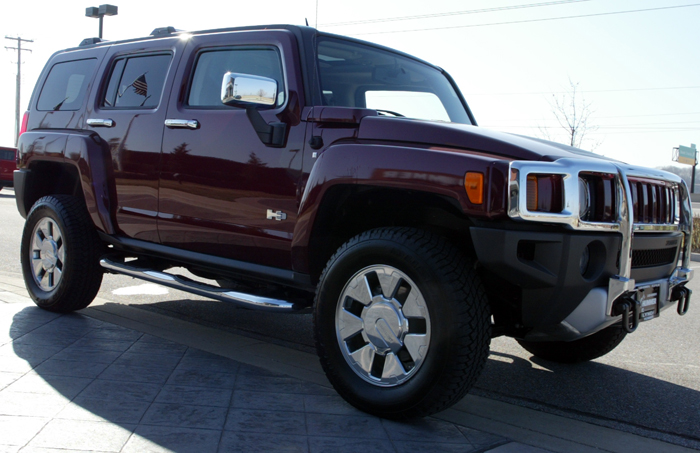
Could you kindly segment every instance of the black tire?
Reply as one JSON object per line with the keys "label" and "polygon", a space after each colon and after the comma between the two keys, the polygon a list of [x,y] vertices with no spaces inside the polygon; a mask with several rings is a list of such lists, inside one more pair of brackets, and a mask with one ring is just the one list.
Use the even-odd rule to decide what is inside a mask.
{"label": "black tire", "polygon": [[521,340],[517,340],[522,347],[535,356],[550,361],[561,363],[578,363],[592,360],[607,354],[620,344],[627,334],[620,325],[613,325],[602,330],[596,333],[581,339],[569,342],[562,341],[544,342],[536,342]]}
{"label": "black tire", "polygon": [[[490,312],[484,290],[471,262],[444,238],[421,230],[408,228],[381,228],[360,234],[342,245],[328,263],[320,278],[315,304],[314,327],[317,352],[326,375],[338,393],[351,404],[361,410],[381,417],[397,419],[426,416],[445,409],[462,399],[475,383],[487,360],[490,341]],[[387,305],[380,286],[374,285],[373,296],[369,294],[375,268],[391,271],[393,277],[404,275],[398,280],[392,280],[393,295],[390,302],[408,313],[409,297],[413,302],[420,296],[423,320],[408,315],[403,346],[407,351],[384,351],[384,359],[379,358],[371,340],[356,350],[368,347],[373,350],[371,370],[364,370],[358,361],[351,366],[349,343],[359,341],[355,337],[370,338],[369,313],[381,305]],[[351,338],[344,340],[340,338],[346,331],[336,325],[342,317],[341,312],[356,308],[356,300],[349,296],[340,298],[361,285],[349,285],[356,280],[368,283],[365,287],[372,302],[362,304],[362,330]],[[408,335],[426,342],[428,346],[419,354],[408,353]],[[388,360],[401,361],[403,373],[384,377],[384,367]],[[381,363],[375,376],[374,362]],[[381,317],[374,320],[375,326],[384,321]],[[399,302],[401,291],[405,298]]]}
{"label": "black tire", "polygon": [[99,257],[102,247],[83,201],[75,197],[63,195],[41,197],[33,206],[26,220],[21,243],[21,262],[24,279],[30,296],[38,306],[49,311],[65,313],[85,308],[93,301],[101,285],[103,271],[99,264]]}

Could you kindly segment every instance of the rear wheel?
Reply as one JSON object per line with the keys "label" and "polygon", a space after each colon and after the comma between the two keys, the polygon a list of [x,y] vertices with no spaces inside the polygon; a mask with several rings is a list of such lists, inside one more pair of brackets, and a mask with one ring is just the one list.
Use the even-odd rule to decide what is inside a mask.
{"label": "rear wheel", "polygon": [[66,195],[46,196],[37,201],[30,211],[23,232],[21,247],[21,262],[24,279],[30,296],[39,307],[56,312],[69,312],[87,307],[95,297],[101,284],[103,273],[99,263],[100,242],[82,201],[74,197]]}
{"label": "rear wheel", "polygon": [[461,399],[470,389],[481,372],[487,358],[490,339],[490,323],[488,305],[482,286],[469,261],[445,239],[421,230],[405,228],[383,228],[363,233],[344,244],[330,260],[320,279],[314,318],[317,349],[325,372],[339,394],[359,409],[382,417],[397,418],[425,416],[447,408]]}
{"label": "rear wheel", "polygon": [[618,346],[627,335],[620,325],[613,325],[602,330],[596,333],[581,339],[569,342],[560,341],[548,342],[536,342],[521,340],[517,340],[522,347],[537,357],[555,362],[564,363],[575,363],[593,360],[608,353]]}

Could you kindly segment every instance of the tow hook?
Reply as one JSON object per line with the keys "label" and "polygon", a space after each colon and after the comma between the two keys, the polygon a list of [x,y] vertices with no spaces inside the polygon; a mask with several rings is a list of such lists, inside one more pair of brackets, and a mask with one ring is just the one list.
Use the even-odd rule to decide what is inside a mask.
{"label": "tow hook", "polygon": [[631,297],[625,297],[618,300],[614,307],[615,314],[622,315],[622,328],[628,333],[632,333],[638,328],[641,308],[641,302]]}
{"label": "tow hook", "polygon": [[690,298],[692,294],[692,290],[683,286],[679,286],[674,289],[672,295],[674,300],[678,300],[677,311],[680,316],[685,315],[688,311]]}

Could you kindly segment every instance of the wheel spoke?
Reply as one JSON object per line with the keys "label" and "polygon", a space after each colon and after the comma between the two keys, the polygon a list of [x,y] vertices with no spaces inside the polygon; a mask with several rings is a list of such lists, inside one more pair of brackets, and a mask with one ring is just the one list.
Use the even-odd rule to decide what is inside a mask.
{"label": "wheel spoke", "polygon": [[382,289],[383,294],[385,298],[389,299],[393,298],[395,293],[401,282],[401,277],[394,272],[389,271],[389,274],[386,269],[382,269],[377,271],[377,276]]}
{"label": "wheel spoke", "polygon": [[41,285],[45,285],[44,280],[48,279],[47,278],[47,271],[42,268],[36,275],[37,279],[40,284]]}
{"label": "wheel spoke", "polygon": [[[55,268],[54,269],[52,274],[53,274],[54,281],[56,282],[60,281],[62,274],[62,269],[61,269],[57,267]],[[55,286],[55,284],[51,285],[54,286]]]}
{"label": "wheel spoke", "polygon": [[62,239],[60,244],[57,244],[57,258],[61,263],[65,262],[65,247],[63,246]]}
{"label": "wheel spoke", "polygon": [[358,302],[364,305],[368,305],[372,301],[372,296],[370,288],[370,285],[366,277],[354,279],[347,289],[346,294]]}
{"label": "wheel spoke", "polygon": [[45,220],[41,223],[39,228],[44,239],[52,238],[51,237],[51,223],[47,220]]}
{"label": "wheel spoke", "polygon": [[37,230],[33,236],[32,244],[31,247],[33,252],[39,252],[44,239],[43,234],[40,229],[37,229]]}
{"label": "wheel spoke", "polygon": [[429,343],[429,339],[426,335],[422,335],[408,334],[404,339],[404,344],[414,362],[420,362],[424,357],[427,351]]}
{"label": "wheel spoke", "polygon": [[367,373],[371,373],[373,359],[375,354],[374,350],[369,344],[364,347],[359,349],[350,355],[350,356],[355,362],[359,367]]}
{"label": "wheel spoke", "polygon": [[33,271],[35,276],[40,280],[41,278],[40,276],[43,271],[43,266],[42,261],[41,259],[37,257],[38,258],[32,258],[32,265]]}
{"label": "wheel spoke", "polygon": [[411,288],[411,290],[407,297],[402,309],[404,316],[409,317],[426,318],[426,311],[422,297],[419,297],[419,294]]}
{"label": "wheel spoke", "polygon": [[387,354],[382,375],[382,379],[387,379],[401,377],[405,375],[406,371],[397,356],[392,353]]}
{"label": "wheel spoke", "polygon": [[51,226],[52,236],[57,245],[58,248],[62,242],[62,234],[60,229],[52,221]]}
{"label": "wheel spoke", "polygon": [[360,331],[363,327],[363,323],[362,319],[343,309],[340,313],[338,323],[338,332],[342,340],[345,340]]}

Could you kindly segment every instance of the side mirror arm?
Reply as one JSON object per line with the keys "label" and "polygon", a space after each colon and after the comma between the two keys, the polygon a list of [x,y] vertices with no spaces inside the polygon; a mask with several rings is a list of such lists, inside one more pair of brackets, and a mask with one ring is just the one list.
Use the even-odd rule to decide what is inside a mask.
{"label": "side mirror arm", "polygon": [[269,124],[265,121],[257,109],[255,105],[249,105],[245,107],[247,117],[256,132],[262,143],[274,147],[284,147],[287,124],[283,122],[273,122]]}

